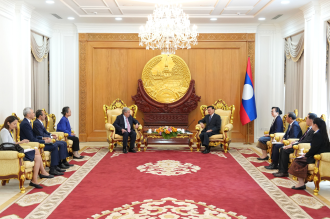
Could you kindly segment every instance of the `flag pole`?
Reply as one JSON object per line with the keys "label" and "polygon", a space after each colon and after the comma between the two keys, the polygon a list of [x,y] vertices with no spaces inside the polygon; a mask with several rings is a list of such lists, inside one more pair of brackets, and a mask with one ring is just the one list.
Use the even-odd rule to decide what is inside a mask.
{"label": "flag pole", "polygon": [[251,145],[251,143],[249,141],[249,126],[250,122],[248,123],[247,124],[247,141],[243,144],[246,145]]}

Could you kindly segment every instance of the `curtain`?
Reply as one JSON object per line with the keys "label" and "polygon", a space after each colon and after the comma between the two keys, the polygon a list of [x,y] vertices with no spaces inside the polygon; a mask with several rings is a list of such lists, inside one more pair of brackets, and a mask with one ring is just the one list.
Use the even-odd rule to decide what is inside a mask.
{"label": "curtain", "polygon": [[303,116],[303,87],[304,65],[304,54],[303,56],[304,48],[304,32],[285,38],[284,52],[285,51],[284,73],[285,93],[285,113],[294,111],[294,109],[298,109],[298,112],[302,118]]}
{"label": "curtain", "polygon": [[327,21],[327,32],[326,30],[327,38],[327,52],[326,69],[326,79],[327,85],[326,83],[327,89],[326,87],[327,92],[326,96],[327,100],[327,110],[326,121],[328,129],[328,133],[330,133],[330,47],[329,49],[330,43],[330,25]]}
{"label": "curtain", "polygon": [[286,75],[285,96],[285,113],[294,111],[294,109],[298,109],[298,114],[299,112],[301,118],[302,118],[306,115],[301,114],[303,113],[303,84],[304,62],[304,55],[302,54],[300,58],[297,62],[295,62],[291,59],[287,59],[286,62]]}
{"label": "curtain", "polygon": [[49,43],[49,39],[43,36],[31,32],[31,86],[32,90],[31,94],[32,94],[31,100],[32,106],[35,111],[38,109],[44,109],[49,113],[49,86],[48,63]]}
{"label": "curtain", "polygon": [[31,32],[31,50],[34,57],[38,62],[42,62],[43,60],[48,58],[49,48],[49,40],[47,37],[39,35],[35,33]]}
{"label": "curtain", "polygon": [[293,60],[293,62],[297,62],[300,58],[304,50],[304,33],[300,33],[300,34],[286,38],[285,45],[285,50],[286,58],[289,59]]}

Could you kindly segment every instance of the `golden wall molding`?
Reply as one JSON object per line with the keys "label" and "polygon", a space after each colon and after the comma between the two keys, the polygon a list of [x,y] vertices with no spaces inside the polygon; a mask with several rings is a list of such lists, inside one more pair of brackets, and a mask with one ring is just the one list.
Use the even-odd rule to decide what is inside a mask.
{"label": "golden wall molding", "polygon": [[[96,42],[103,41],[139,41],[138,34],[134,33],[83,33],[79,34],[79,40],[82,41],[92,41]],[[236,42],[243,41],[255,41],[255,34],[253,33],[200,33],[198,37],[198,41],[238,41]]]}
{"label": "golden wall molding", "polygon": [[87,95],[87,77],[86,73],[87,71],[86,67],[87,59],[87,47],[88,43],[85,41],[83,41],[86,34],[79,34],[79,41],[80,39],[79,46],[79,127],[80,137],[81,141],[86,141],[87,137],[86,132],[86,113],[87,101],[86,103]]}

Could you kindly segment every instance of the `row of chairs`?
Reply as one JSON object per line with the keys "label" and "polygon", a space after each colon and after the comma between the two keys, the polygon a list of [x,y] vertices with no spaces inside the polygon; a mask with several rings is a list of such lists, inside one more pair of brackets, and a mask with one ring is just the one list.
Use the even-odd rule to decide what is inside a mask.
{"label": "row of chairs", "polygon": [[[314,194],[318,196],[319,188],[319,183],[326,180],[330,181],[330,153],[324,153],[313,156],[316,161],[314,164],[308,164],[308,175],[304,182],[311,182],[313,181],[315,185]],[[286,121],[286,115],[283,116],[284,133],[275,133],[270,135],[271,140],[267,142],[268,152],[271,156],[272,152],[272,147],[273,149],[272,143],[274,140],[279,143],[282,139],[289,125]],[[294,152],[290,154],[290,160],[289,167],[294,159],[300,156],[301,150],[305,153],[307,153],[311,147],[310,143],[302,143],[293,146]],[[305,133],[308,127],[306,123],[307,117],[303,118],[298,118],[298,111],[297,108],[294,112],[297,117],[296,121],[298,122],[303,134]],[[290,139],[282,141],[285,146],[291,144],[291,143],[300,140],[298,139]],[[326,121],[326,117],[323,113],[320,118]],[[270,155],[269,162],[272,162]],[[292,179],[297,179],[294,175]],[[264,134],[268,134],[267,130]]]}
{"label": "row of chairs", "polygon": [[[2,180],[2,186],[6,185],[10,179],[18,179],[21,193],[25,193],[24,183],[25,179],[31,180],[33,175],[34,162],[26,161],[23,160],[24,156],[24,153],[19,153],[15,151],[0,151],[0,180]],[[46,115],[46,119],[43,123],[47,131],[57,136],[58,140],[67,142],[67,147],[69,154],[72,154],[72,147],[73,141],[68,139],[68,134],[61,132],[56,132],[55,126],[56,118],[54,114],[49,114],[43,109]],[[43,161],[43,165],[49,167],[50,165],[51,152],[44,150],[45,145],[38,142],[28,142],[30,143],[20,144],[21,147],[25,149],[31,149],[37,147],[39,150]],[[23,121],[15,114],[17,113],[12,113],[18,120],[17,128],[11,133],[15,142],[20,142],[20,123]],[[2,125],[4,124],[0,125],[0,129],[4,126]],[[55,139],[52,140],[55,141]],[[32,122],[32,123],[36,118]]]}

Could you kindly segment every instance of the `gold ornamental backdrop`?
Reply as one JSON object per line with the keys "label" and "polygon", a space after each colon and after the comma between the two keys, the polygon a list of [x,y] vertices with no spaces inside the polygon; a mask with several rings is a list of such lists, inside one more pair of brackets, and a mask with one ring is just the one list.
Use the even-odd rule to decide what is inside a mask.
{"label": "gold ornamental backdrop", "polygon": [[162,103],[172,103],[182,98],[186,93],[189,87],[191,76],[189,69],[186,63],[179,56],[173,55],[167,55],[163,54],[155,57],[148,61],[143,70],[142,75],[142,79],[145,90],[150,97],[155,100]]}

